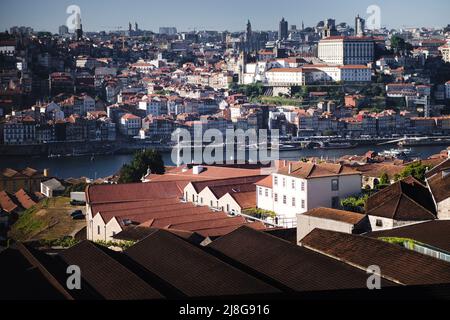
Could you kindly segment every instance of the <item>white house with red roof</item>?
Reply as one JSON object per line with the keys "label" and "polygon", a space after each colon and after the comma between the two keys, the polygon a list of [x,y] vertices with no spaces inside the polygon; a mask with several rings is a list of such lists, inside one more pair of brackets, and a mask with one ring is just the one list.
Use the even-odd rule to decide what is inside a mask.
{"label": "white house with red roof", "polygon": [[125,135],[128,136],[137,136],[142,126],[142,122],[141,118],[135,115],[128,113],[127,113],[120,118],[120,132]]}
{"label": "white house with red roof", "polygon": [[276,223],[288,227],[296,227],[297,214],[301,214],[317,207],[336,208],[340,207],[340,200],[349,196],[361,193],[362,180],[360,173],[350,168],[338,164],[324,163],[320,164],[310,163],[299,162],[295,163],[290,163],[270,176],[272,180],[266,179],[257,183],[257,204],[258,208],[275,212],[277,215]]}

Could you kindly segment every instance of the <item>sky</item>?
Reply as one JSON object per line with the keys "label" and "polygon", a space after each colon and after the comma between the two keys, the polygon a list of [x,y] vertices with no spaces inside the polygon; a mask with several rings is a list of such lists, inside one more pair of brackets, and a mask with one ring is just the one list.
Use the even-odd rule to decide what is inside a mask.
{"label": "sky", "polygon": [[381,25],[390,28],[413,27],[442,27],[450,24],[450,0],[336,0],[332,1],[308,0],[171,0],[167,1],[141,0],[0,0],[0,31],[7,30],[12,26],[29,26],[38,31],[46,31],[57,32],[59,26],[65,24],[69,15],[65,12],[70,5],[80,6],[84,31],[118,30],[118,26],[128,29],[128,22],[138,22],[140,29],[158,31],[160,26],[175,26],[180,31],[204,30],[233,31],[245,30],[246,20],[250,19],[254,30],[277,30],[279,22],[283,16],[291,24],[301,26],[302,21],[308,26],[315,26],[319,21],[329,18],[335,18],[337,23],[346,22],[353,26],[355,17],[358,13],[363,17],[367,17],[366,9],[374,4],[381,8]]}

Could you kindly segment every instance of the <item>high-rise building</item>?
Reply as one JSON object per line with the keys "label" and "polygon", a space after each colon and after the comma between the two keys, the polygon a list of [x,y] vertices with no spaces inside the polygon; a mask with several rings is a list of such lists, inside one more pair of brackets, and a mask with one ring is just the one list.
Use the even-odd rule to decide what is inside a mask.
{"label": "high-rise building", "polygon": [[358,15],[355,19],[355,36],[359,37],[363,37],[365,34],[365,20]]}
{"label": "high-rise building", "polygon": [[69,28],[65,25],[61,25],[59,28],[59,35],[62,36],[69,34]]}
{"label": "high-rise building", "polygon": [[278,39],[281,40],[286,40],[288,37],[288,23],[283,17],[279,25],[279,32]]}
{"label": "high-rise building", "polygon": [[336,24],[334,19],[328,19],[324,21],[323,38],[326,38],[337,35],[337,33]]}
{"label": "high-rise building", "polygon": [[77,13],[76,20],[75,32],[76,38],[77,41],[81,41],[83,37],[83,32],[81,20],[81,16],[80,13]]}

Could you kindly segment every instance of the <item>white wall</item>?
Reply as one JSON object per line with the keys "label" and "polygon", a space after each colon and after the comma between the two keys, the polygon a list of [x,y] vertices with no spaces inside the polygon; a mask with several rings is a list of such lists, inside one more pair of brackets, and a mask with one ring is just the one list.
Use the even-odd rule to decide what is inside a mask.
{"label": "white wall", "polygon": [[270,188],[262,187],[261,186],[257,186],[257,191],[256,195],[257,203],[257,207],[261,209],[270,211],[274,211],[273,192],[274,191]]}
{"label": "white wall", "polygon": [[240,214],[242,213],[242,209],[232,196],[228,193],[219,199],[219,206],[221,209],[222,207],[225,212],[230,214],[232,213],[236,214]]}
{"label": "white wall", "polygon": [[207,206],[212,207],[210,208],[215,208],[218,206],[219,198],[218,200],[215,196],[208,187],[204,189],[198,194],[198,200],[200,205]]}
{"label": "white wall", "polygon": [[320,229],[352,234],[353,230],[353,225],[343,222],[320,218],[308,216],[302,214],[297,215],[297,241],[298,243],[306,236],[315,229]]}
{"label": "white wall", "polygon": [[437,204],[437,209],[438,219],[442,219],[443,220],[448,219],[446,220],[450,219],[450,198],[447,199]]}
{"label": "white wall", "polygon": [[[324,207],[333,208],[332,198],[336,197],[342,199],[352,195],[359,194],[362,186],[360,174],[344,176],[338,176],[321,178],[305,179],[277,174],[273,174],[273,210],[280,219],[293,220],[297,220],[297,215],[318,207]],[[339,190],[335,191],[332,190],[332,182],[335,178],[339,181]],[[267,202],[260,200],[258,191],[258,207],[268,206]],[[275,183],[276,176],[278,179],[278,184]],[[301,188],[304,183],[304,189]],[[295,180],[295,185],[292,184]]]}

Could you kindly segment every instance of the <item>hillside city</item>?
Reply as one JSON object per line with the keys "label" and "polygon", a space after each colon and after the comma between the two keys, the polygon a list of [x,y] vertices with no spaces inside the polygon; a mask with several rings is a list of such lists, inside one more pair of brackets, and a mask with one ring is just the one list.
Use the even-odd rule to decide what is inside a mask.
{"label": "hillside city", "polygon": [[[57,33],[35,30],[26,26],[14,26],[0,35],[0,273],[9,275],[1,280],[0,300],[87,300],[298,299],[332,299],[344,296],[349,299],[409,299],[419,292],[423,299],[450,299],[450,24],[441,28],[409,27],[394,29],[369,26],[367,19],[356,12],[351,24],[330,18],[311,25],[274,17],[274,31],[254,30],[251,20],[244,19],[238,31],[183,31],[169,25],[156,31],[142,30],[137,21],[110,31],[91,32],[83,29],[84,18],[78,13],[73,30],[62,24]],[[121,155],[130,160],[103,177],[62,174],[58,164],[65,163],[89,167],[104,166],[98,161]],[[186,132],[193,140],[184,141],[183,157],[177,132]],[[253,158],[252,153],[270,153],[269,162]],[[234,132],[239,143],[229,148],[228,133]],[[212,147],[215,161],[209,163],[204,157]],[[255,143],[245,140],[251,131],[256,133]]]}

